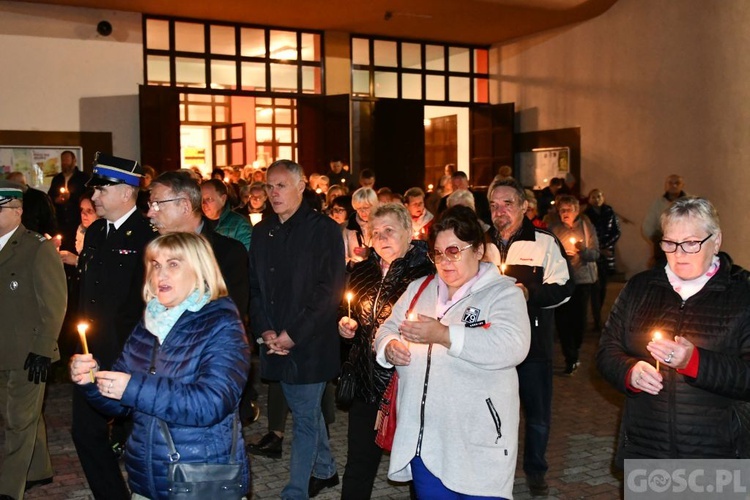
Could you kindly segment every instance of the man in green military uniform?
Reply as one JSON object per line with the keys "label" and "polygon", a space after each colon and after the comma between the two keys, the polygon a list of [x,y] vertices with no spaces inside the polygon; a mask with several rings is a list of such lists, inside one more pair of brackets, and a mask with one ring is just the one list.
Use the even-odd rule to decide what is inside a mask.
{"label": "man in green military uniform", "polygon": [[67,298],[66,278],[61,260],[52,242],[37,233],[27,230],[21,223],[23,190],[20,184],[0,180],[0,316],[4,324],[0,331],[0,341],[3,347],[0,351],[0,409],[5,426],[5,454],[0,476],[0,500],[21,500],[27,487],[51,482],[53,473],[46,440],[46,430],[42,412],[42,406],[47,376],[51,363],[59,359],[57,340],[66,310]]}

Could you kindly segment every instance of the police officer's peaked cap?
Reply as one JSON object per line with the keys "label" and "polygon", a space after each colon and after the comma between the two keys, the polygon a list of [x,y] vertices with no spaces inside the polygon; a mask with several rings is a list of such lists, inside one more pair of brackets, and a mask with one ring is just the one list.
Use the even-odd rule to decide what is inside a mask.
{"label": "police officer's peaked cap", "polygon": [[99,152],[97,152],[94,162],[92,178],[85,184],[92,187],[109,185],[122,184],[138,187],[140,184],[140,180],[143,175],[143,170],[138,161],[113,156]]}

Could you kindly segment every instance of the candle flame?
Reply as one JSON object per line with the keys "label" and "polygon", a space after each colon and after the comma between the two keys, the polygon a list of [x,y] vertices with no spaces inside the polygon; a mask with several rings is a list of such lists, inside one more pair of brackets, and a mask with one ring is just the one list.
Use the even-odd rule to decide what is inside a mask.
{"label": "candle flame", "polygon": [[506,269],[506,264],[501,264],[501,271],[504,275],[504,273]]}
{"label": "candle flame", "polygon": [[571,237],[569,240],[569,241],[571,244],[575,244],[577,241],[578,240],[574,237]]}
{"label": "candle flame", "polygon": [[416,321],[417,319],[417,315],[414,313],[409,313],[408,316],[408,320],[411,321]]}
{"label": "candle flame", "polygon": [[350,303],[353,298],[353,294],[352,292],[348,292],[346,295],[348,301],[349,301]]}
{"label": "candle flame", "polygon": [[81,335],[85,335],[88,328],[89,328],[89,324],[84,322],[85,323],[79,323],[77,326],[77,330],[80,336]]}
{"label": "candle flame", "polygon": [[654,331],[652,336],[652,340],[658,340],[662,338],[662,336],[661,332],[657,330],[658,331]]}
{"label": "candle flame", "polygon": [[63,187],[60,188],[60,193],[65,193],[66,191],[67,190]]}

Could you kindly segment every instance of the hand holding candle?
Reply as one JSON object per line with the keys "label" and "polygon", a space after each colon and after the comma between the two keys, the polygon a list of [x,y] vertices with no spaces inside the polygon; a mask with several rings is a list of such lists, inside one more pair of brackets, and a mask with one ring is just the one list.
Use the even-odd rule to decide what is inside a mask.
{"label": "hand holding candle", "polygon": [[[78,333],[80,337],[84,355],[85,354],[89,354],[89,352],[87,343],[86,332],[89,326],[88,323],[79,323],[77,326]],[[95,377],[92,369],[90,373],[92,383],[95,382]]]}

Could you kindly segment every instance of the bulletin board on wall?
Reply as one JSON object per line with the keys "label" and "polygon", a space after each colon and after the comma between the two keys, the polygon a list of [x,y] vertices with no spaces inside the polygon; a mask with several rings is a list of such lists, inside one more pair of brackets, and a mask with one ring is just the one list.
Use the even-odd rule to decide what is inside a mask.
{"label": "bulletin board on wall", "polygon": [[0,146],[0,173],[5,174],[12,172],[20,172],[24,174],[27,185],[47,192],[53,177],[61,172],[61,156],[64,151],[72,151],[77,159],[83,158],[83,149],[79,146],[45,146],[35,145],[33,146]]}
{"label": "bulletin board on wall", "polygon": [[570,171],[570,148],[566,147],[554,147],[550,148],[537,148],[530,152],[524,152],[518,153],[518,161],[520,182],[525,186],[529,186],[535,189],[542,189],[549,184],[549,180],[555,177],[564,178]]}
{"label": "bulletin board on wall", "polygon": [[[33,150],[52,155],[56,151],[60,153],[66,150],[70,150],[76,153],[78,168],[87,173],[91,173],[93,161],[97,152],[113,154],[112,132],[74,132],[52,131],[24,131],[0,130],[0,150],[19,148]],[[53,177],[44,175],[44,182],[40,188],[44,190]],[[0,156],[0,172],[4,171],[6,165],[11,162],[3,160]],[[36,185],[36,180],[27,178],[27,182],[32,186]],[[57,172],[59,172],[59,154],[57,154]],[[27,162],[33,162],[33,153]],[[47,148],[51,149],[48,151],[41,151]]]}

